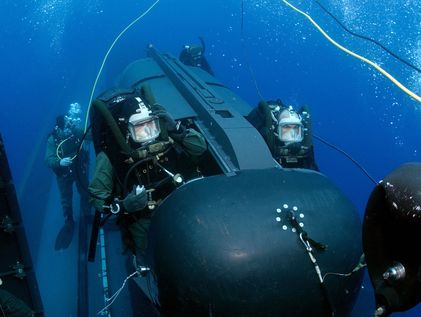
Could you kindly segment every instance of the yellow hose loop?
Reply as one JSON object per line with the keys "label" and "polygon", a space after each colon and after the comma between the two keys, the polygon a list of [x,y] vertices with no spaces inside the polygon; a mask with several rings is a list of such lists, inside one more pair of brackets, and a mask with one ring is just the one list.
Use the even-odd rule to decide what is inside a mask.
{"label": "yellow hose loop", "polygon": [[[56,156],[61,160],[62,158],[59,153],[59,151],[63,144],[67,141],[73,137],[71,136],[70,136],[59,143],[56,150]],[[76,158],[77,154],[77,151],[76,154],[70,159],[73,160]]]}
{"label": "yellow hose loop", "polygon": [[421,97],[416,94],[412,91],[407,88],[397,80],[393,76],[383,69],[378,65],[370,60],[356,53],[355,53],[344,47],[332,39],[313,19],[306,13],[295,7],[286,0],[282,0],[283,2],[297,12],[305,16],[319,31],[328,40],[334,45],[343,51],[360,60],[372,66],[373,67],[386,77],[399,88],[414,99],[419,102],[421,102]]}
{"label": "yellow hose loop", "polygon": [[123,36],[125,32],[129,29],[136,23],[143,18],[146,14],[150,12],[153,8],[160,0],[157,0],[143,13],[129,24],[115,39],[108,50],[103,60],[99,71],[97,75],[91,92],[86,116],[84,132],[86,133],[87,128],[88,124],[88,117],[95,90],[100,76],[110,53],[119,39]]}

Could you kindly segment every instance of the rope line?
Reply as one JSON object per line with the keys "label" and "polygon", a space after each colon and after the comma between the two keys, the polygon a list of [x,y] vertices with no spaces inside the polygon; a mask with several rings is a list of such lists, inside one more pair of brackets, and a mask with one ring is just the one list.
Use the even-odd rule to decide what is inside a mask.
{"label": "rope line", "polygon": [[419,96],[410,90],[401,83],[385,70],[378,65],[372,61],[352,51],[341,45],[331,38],[308,14],[297,8],[285,0],[282,0],[285,4],[297,12],[301,14],[307,18],[318,30],[326,39],[334,45],[341,50],[358,59],[372,66],[373,67],[387,78],[394,84],[404,92],[417,101],[421,103],[421,96]]}

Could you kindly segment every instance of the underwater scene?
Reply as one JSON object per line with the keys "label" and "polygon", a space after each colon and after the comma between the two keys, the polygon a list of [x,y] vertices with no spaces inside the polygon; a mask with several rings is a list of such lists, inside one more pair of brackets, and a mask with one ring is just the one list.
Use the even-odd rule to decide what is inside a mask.
{"label": "underwater scene", "polygon": [[0,182],[0,316],[88,316],[199,317],[392,316],[413,317],[421,315],[421,256],[418,245],[421,240],[421,0],[247,0],[179,1],[170,0],[116,1],[90,0],[47,0],[15,1],[0,1],[1,29]]}

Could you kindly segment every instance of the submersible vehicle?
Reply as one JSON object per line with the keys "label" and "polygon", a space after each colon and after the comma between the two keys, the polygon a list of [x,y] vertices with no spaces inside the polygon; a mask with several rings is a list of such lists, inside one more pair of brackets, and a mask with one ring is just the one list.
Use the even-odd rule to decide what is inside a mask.
{"label": "submersible vehicle", "polygon": [[[132,62],[119,76],[116,86],[98,98],[105,103],[124,91],[129,93],[147,85],[156,102],[164,107],[176,119],[200,131],[207,141],[208,149],[202,158],[201,177],[187,181],[169,194],[155,210],[148,237],[149,243],[142,269],[146,272],[144,290],[163,316],[254,316],[346,316],[350,314],[361,284],[362,272],[355,270],[362,254],[361,243],[361,224],[355,209],[347,198],[321,173],[303,169],[283,169],[273,158],[262,136],[245,118],[252,107],[200,67],[187,66],[171,55],[163,54],[150,45],[147,58]],[[101,131],[95,123],[98,116],[94,109],[91,116],[94,143],[98,153],[101,147],[95,141]],[[343,278],[337,273],[349,273],[355,271]]]}
{"label": "submersible vehicle", "polygon": [[[148,82],[158,102],[166,106],[175,118],[189,122],[205,135],[209,149],[203,158],[203,177],[186,182],[171,193],[156,210],[150,230],[150,242],[141,277],[137,279],[145,294],[158,309],[161,316],[316,316],[349,316],[361,283],[361,270],[343,277],[335,274],[356,271],[361,253],[361,225],[354,208],[342,193],[323,175],[315,171],[298,169],[282,169],[272,158],[261,136],[243,117],[250,111],[250,106],[201,68],[185,66],[171,55],[162,54],[150,46],[148,58],[136,61],[127,67],[118,81],[118,88],[133,90]],[[376,316],[387,316],[396,311],[408,310],[421,301],[421,254],[417,249],[421,229],[421,163],[409,163],[396,169],[375,187],[367,205],[363,226],[363,246],[376,300]],[[43,307],[29,253],[19,208],[3,142],[0,136],[0,189],[1,249],[4,256],[1,262],[1,288],[21,299],[39,316],[43,316]]]}

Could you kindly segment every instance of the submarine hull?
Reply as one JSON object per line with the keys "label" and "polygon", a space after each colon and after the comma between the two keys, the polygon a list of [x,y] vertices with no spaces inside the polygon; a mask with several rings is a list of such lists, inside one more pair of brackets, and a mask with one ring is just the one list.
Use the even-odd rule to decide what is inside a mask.
{"label": "submarine hull", "polygon": [[[329,272],[348,273],[356,266],[361,255],[361,225],[354,207],[326,177],[316,172],[298,169],[287,170],[274,168],[263,170],[244,170],[233,176],[218,175],[196,180],[183,185],[170,195],[155,212],[149,234],[149,243],[146,259],[157,281],[161,316],[224,316],[228,317],[289,316],[330,316],[334,310],[340,317],[349,315],[361,285],[361,271],[346,278],[327,274],[322,288],[313,263],[299,234],[301,229],[311,239],[327,246],[324,251],[313,247],[313,254],[321,270],[322,276]],[[295,217],[300,228],[295,227],[290,215]]]}

